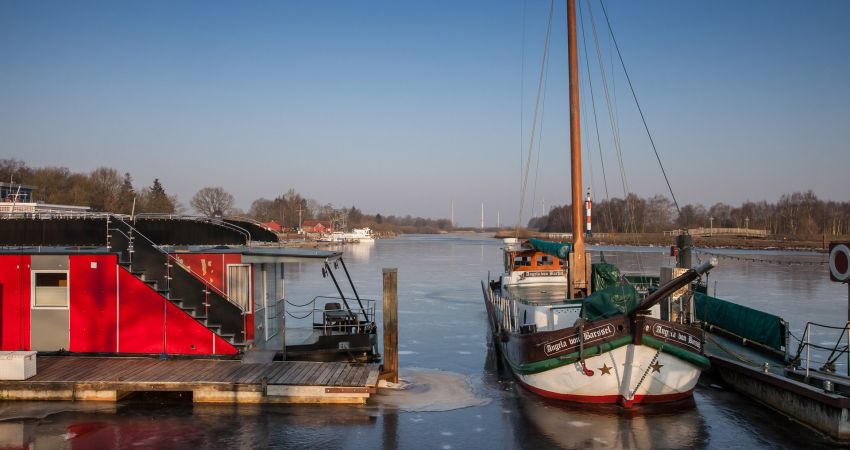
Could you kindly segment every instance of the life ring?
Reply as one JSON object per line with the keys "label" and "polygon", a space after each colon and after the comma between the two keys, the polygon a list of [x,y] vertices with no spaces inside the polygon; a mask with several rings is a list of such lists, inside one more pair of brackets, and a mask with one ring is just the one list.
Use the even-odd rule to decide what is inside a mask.
{"label": "life ring", "polygon": [[829,260],[829,266],[831,275],[839,281],[846,281],[850,280],[850,248],[845,244],[838,244],[833,247],[830,253]]}

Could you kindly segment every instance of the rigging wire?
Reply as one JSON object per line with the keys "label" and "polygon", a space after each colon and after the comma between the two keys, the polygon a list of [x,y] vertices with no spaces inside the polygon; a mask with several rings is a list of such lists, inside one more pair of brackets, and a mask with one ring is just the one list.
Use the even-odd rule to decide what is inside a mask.
{"label": "rigging wire", "polygon": [[[603,59],[598,31],[590,2],[588,0],[588,12],[595,43],[596,53],[603,85],[603,90],[606,102],[615,150],[617,157],[620,177],[623,189],[623,198],[626,220],[626,231],[631,231],[631,235],[635,245],[638,244],[636,235],[637,229],[635,209],[630,201],[628,179],[626,173],[622,150],[621,140],[616,112],[617,108],[612,103],[612,97],[609,88],[609,83]],[[643,257],[638,253],[637,260],[637,264],[640,271],[644,271]]]}
{"label": "rigging wire", "polygon": [[[606,173],[602,149],[601,139],[599,131],[598,118],[595,103],[595,96],[593,88],[592,78],[591,74],[587,46],[587,39],[585,33],[584,15],[582,14],[581,1],[578,4],[581,24],[582,38],[585,60],[585,65],[587,73],[593,116],[593,120],[603,179],[603,183],[606,201],[610,204],[610,198]],[[608,214],[609,227],[613,227],[613,222],[610,208],[604,208]],[[588,0],[587,4],[589,9],[591,6]]]}
{"label": "rigging wire", "polygon": [[681,214],[681,211],[670,182],[662,163],[653,138],[649,129],[643,112],[637,97],[623,58],[612,29],[608,14],[603,1],[599,0],[613,44],[622,67],[631,92],[640,115],[643,125],[651,144],[654,153],[661,170],[671,196],[678,213]]}
{"label": "rigging wire", "polygon": [[519,147],[520,151],[519,158],[520,179],[522,179],[524,154],[523,146],[524,136],[524,100],[525,58],[526,24],[526,20],[527,0],[523,2],[522,17],[521,55],[520,67],[521,65],[520,88],[520,132]]}
{"label": "rigging wire", "polygon": [[515,234],[518,237],[522,221],[522,216],[527,190],[528,178],[534,146],[535,136],[540,109],[542,89],[548,56],[553,17],[554,15],[554,0],[551,0],[546,34],[538,84],[535,105],[535,109],[532,122],[531,133],[527,156],[527,163],[524,170],[521,193],[520,206],[518,214],[518,219]]}
{"label": "rigging wire", "polygon": [[[530,217],[534,218],[534,212],[536,205],[537,182],[539,176],[539,172],[542,156],[543,125],[545,117],[545,108],[547,87],[549,78],[548,75],[549,66],[547,64],[546,73],[543,80],[543,89],[540,116],[540,121],[537,144],[537,152],[536,164],[532,197],[532,205]],[[546,214],[546,211],[541,211],[542,216]]]}

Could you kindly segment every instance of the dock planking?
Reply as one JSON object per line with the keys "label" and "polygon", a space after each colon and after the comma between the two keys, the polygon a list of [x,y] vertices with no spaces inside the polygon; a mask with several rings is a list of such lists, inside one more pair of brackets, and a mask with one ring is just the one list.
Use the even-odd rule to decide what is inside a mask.
{"label": "dock planking", "polygon": [[[140,357],[38,356],[37,361],[37,374],[26,381],[0,381],[0,399],[13,400],[117,400],[129,393],[143,391],[192,391],[197,402],[257,403],[364,403],[370,394],[375,392],[379,369],[378,364],[359,364],[339,362],[276,361],[265,363],[245,363],[233,360],[174,359],[164,360]],[[280,394],[267,394],[263,389],[263,381],[270,391]]]}

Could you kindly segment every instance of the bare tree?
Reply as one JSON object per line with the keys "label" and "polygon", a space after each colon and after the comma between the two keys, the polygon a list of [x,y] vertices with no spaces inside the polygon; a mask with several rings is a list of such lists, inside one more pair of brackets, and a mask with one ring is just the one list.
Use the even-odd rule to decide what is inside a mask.
{"label": "bare tree", "polygon": [[88,181],[89,187],[88,195],[89,199],[88,203],[94,211],[100,211],[117,212],[120,190],[121,192],[122,181],[116,170],[111,168],[104,167],[100,167],[90,172]]}
{"label": "bare tree", "polygon": [[190,201],[190,205],[198,212],[209,217],[218,216],[222,216],[229,213],[233,206],[234,202],[234,198],[231,194],[227,192],[221,187],[205,187],[197,192]]}

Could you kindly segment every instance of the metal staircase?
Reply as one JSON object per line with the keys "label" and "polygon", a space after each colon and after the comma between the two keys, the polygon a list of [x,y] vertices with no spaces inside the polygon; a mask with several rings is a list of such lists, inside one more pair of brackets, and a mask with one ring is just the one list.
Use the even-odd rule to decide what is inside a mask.
{"label": "metal staircase", "polygon": [[243,350],[247,344],[245,315],[241,307],[231,300],[225,293],[179,262],[177,258],[156,244],[127,221],[117,216],[107,216],[107,245],[110,250],[119,252],[119,264],[140,280],[147,284],[160,295],[202,325],[232,345]]}

